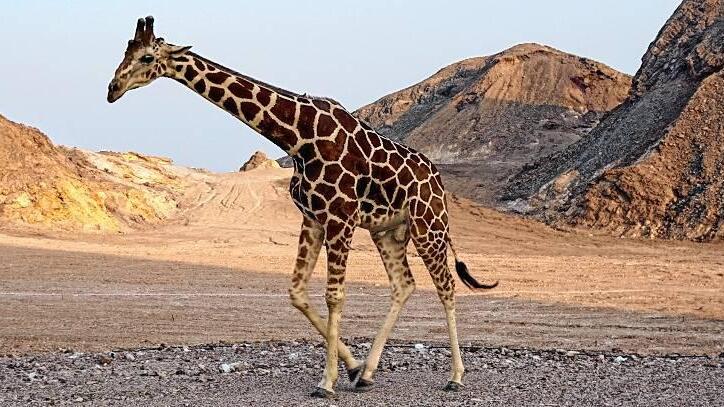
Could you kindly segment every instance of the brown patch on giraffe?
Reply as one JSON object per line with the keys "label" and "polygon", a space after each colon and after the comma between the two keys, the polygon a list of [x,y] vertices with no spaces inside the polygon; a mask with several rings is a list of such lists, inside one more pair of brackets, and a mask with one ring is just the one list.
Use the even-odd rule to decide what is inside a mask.
{"label": "brown patch on giraffe", "polygon": [[223,103],[223,105],[224,109],[228,111],[230,113],[236,116],[238,116],[239,112],[237,103],[235,99],[231,97],[228,97]]}
{"label": "brown patch on giraffe", "polygon": [[[296,262],[296,270],[302,270],[307,267],[307,263],[304,259],[298,258]],[[298,283],[300,279],[295,275],[292,280],[293,284],[294,284]]]}
{"label": "brown patch on giraffe", "polygon": [[343,155],[340,161],[344,169],[354,174],[361,175],[369,175],[369,170],[368,165],[365,159],[347,152],[347,153]]}
{"label": "brown patch on giraffe", "polygon": [[319,138],[323,138],[331,136],[333,132],[337,127],[336,123],[330,115],[326,114],[321,114],[319,117],[316,132],[316,136]]}
{"label": "brown patch on giraffe", "polygon": [[382,187],[387,197],[390,202],[393,202],[394,195],[398,188],[398,184],[396,179],[392,179],[382,184]]}
{"label": "brown patch on giraffe", "polygon": [[310,199],[310,206],[313,211],[321,211],[326,209],[326,201],[316,193],[312,193]]}
{"label": "brown patch on giraffe", "polygon": [[259,106],[254,103],[250,102],[242,102],[240,105],[240,109],[244,116],[247,121],[252,121],[254,119],[261,109]]}
{"label": "brown patch on giraffe", "polygon": [[352,117],[349,113],[339,108],[335,108],[333,112],[334,117],[335,117],[346,131],[351,133],[357,126],[357,120]]}
{"label": "brown patch on giraffe", "polygon": [[[327,236],[328,240],[333,237],[338,236],[343,229],[345,225],[342,223],[334,219],[330,219],[326,225]],[[339,239],[333,244],[337,244],[341,243]],[[328,255],[330,254],[332,253],[328,253]]]}
{"label": "brown patch on giraffe", "polygon": [[337,161],[342,153],[342,149],[338,145],[331,141],[325,140],[316,141],[317,150],[324,161]]}
{"label": "brown patch on giraffe", "polygon": [[392,141],[386,138],[386,137],[381,136],[378,138],[380,138],[382,145],[383,149],[387,150],[388,151],[394,151],[395,149],[395,147]]}
{"label": "brown patch on giraffe", "polygon": [[236,78],[236,83],[237,83],[246,89],[250,91],[252,91],[254,88],[254,84],[252,83],[251,82],[239,77]]}
{"label": "brown patch on giraffe", "polygon": [[204,93],[206,90],[206,84],[204,80],[202,79],[201,79],[194,84],[194,89],[199,93]]}
{"label": "brown patch on giraffe", "polygon": [[[341,257],[337,254],[338,249],[334,249],[331,247],[329,248],[332,249],[327,251],[327,259],[329,264],[336,264],[340,261]],[[327,273],[334,274],[339,274],[339,271],[333,270],[335,269],[330,268]],[[327,223],[335,222],[337,222],[333,220],[331,220]],[[329,233],[329,227],[328,229],[328,235],[332,234],[333,233]],[[327,290],[329,290],[329,287],[327,287]],[[332,277],[327,277],[330,278]]]}
{"label": "brown patch on giraffe", "polygon": [[281,97],[277,97],[276,101],[274,105],[270,110],[280,121],[288,125],[293,125],[295,120],[296,112],[296,103],[288,99]]}
{"label": "brown patch on giraffe", "polygon": [[187,81],[191,82],[198,74],[198,73],[194,68],[190,66],[186,66],[186,69],[184,73],[184,77]]}
{"label": "brown patch on giraffe", "polygon": [[353,201],[348,200],[342,197],[338,196],[330,203],[329,207],[334,208],[342,213],[347,214],[352,214],[357,208],[357,204]]}
{"label": "brown patch on giraffe", "polygon": [[390,153],[388,159],[389,164],[394,168],[398,168],[402,166],[404,162],[404,159],[397,153]]}
{"label": "brown patch on giraffe", "polygon": [[194,58],[194,64],[196,68],[200,71],[202,71],[206,70],[206,67],[204,63],[200,59]]}
{"label": "brown patch on giraffe", "polygon": [[184,68],[184,66],[179,64],[174,66],[174,70],[177,72],[181,72]]}
{"label": "brown patch on giraffe", "polygon": [[339,178],[339,182],[336,184],[339,186],[339,190],[345,195],[351,199],[357,199],[357,191],[355,190],[355,186],[354,177],[346,173],[345,173]]}
{"label": "brown patch on giraffe", "polygon": [[320,176],[322,171],[323,165],[322,161],[315,159],[305,165],[304,170],[304,177],[308,180],[312,181],[316,181]]}
{"label": "brown patch on giraffe", "polygon": [[[355,137],[349,137],[347,141],[347,148],[348,154],[349,154],[356,157],[363,158],[364,156],[362,152],[358,146],[354,138]],[[340,130],[338,134],[345,134]]]}
{"label": "brown patch on giraffe", "polygon": [[360,208],[362,212],[368,214],[373,212],[374,208],[374,206],[368,201],[362,201],[360,205]]}
{"label": "brown patch on giraffe", "polygon": [[392,168],[387,165],[373,165],[373,175],[376,179],[381,181],[390,179],[396,175]]}
{"label": "brown patch on giraffe", "polygon": [[308,104],[310,104],[311,103],[309,99],[302,97],[298,97],[296,98],[299,103]]}
{"label": "brown patch on giraffe", "polygon": [[334,163],[324,166],[324,175],[323,179],[327,182],[334,184],[336,184],[343,171],[342,167],[339,164]]}
{"label": "brown patch on giraffe", "polygon": [[381,144],[380,137],[374,133],[370,132],[367,132],[366,134],[370,144],[373,148],[377,148],[381,146]]}
{"label": "brown patch on giraffe", "polygon": [[324,197],[328,199],[330,199],[335,196],[337,191],[335,187],[323,183],[319,183],[321,184],[317,184],[314,188],[314,191],[319,193]]}
{"label": "brown patch on giraffe", "polygon": [[417,180],[420,181],[426,180],[429,176],[429,171],[428,169],[424,167],[419,165],[412,159],[408,159],[407,161],[408,165],[412,170]]}
{"label": "brown patch on giraffe", "polygon": [[366,135],[364,131],[361,130],[354,134],[354,138],[360,148],[361,151],[365,157],[369,157],[372,151],[372,148]]}
{"label": "brown patch on giraffe", "polygon": [[388,155],[387,151],[383,150],[376,150],[372,155],[370,158],[372,162],[379,163],[386,163],[387,161]]}
{"label": "brown patch on giraffe", "polygon": [[303,246],[299,248],[299,252],[298,255],[303,258],[306,258],[308,251],[307,247],[305,246]]}
{"label": "brown patch on giraffe", "polygon": [[444,209],[444,203],[442,199],[440,198],[435,197],[430,201],[430,206],[433,212],[437,214],[441,213]]}
{"label": "brown patch on giraffe", "polygon": [[314,123],[318,110],[312,106],[306,105],[300,106],[300,111],[297,126],[300,136],[304,139],[310,139],[314,137]]}
{"label": "brown patch on giraffe", "polygon": [[326,101],[322,100],[313,100],[312,103],[318,108],[326,112],[329,112],[331,107],[330,103]]}
{"label": "brown patch on giraffe", "polygon": [[228,87],[229,91],[234,95],[237,97],[244,99],[251,99],[253,95],[251,91],[245,88],[237,82],[232,82]]}
{"label": "brown patch on giraffe", "polygon": [[425,182],[420,185],[419,190],[419,195],[422,200],[426,202],[428,202],[430,198],[431,194],[431,190],[429,184],[430,183]]}
{"label": "brown patch on giraffe", "polygon": [[209,81],[215,84],[220,84],[224,83],[229,77],[230,79],[230,75],[222,71],[217,71],[219,72],[208,73],[204,76],[209,79]]}
{"label": "brown patch on giraffe", "polygon": [[438,176],[431,178],[431,185],[433,193],[439,196],[441,196],[444,194],[444,190],[442,186],[442,184]]}
{"label": "brown patch on giraffe", "polygon": [[173,61],[182,62],[188,62],[190,61],[189,58],[188,58],[184,56],[175,56],[177,57],[173,57]]}
{"label": "brown patch on giraffe", "polygon": [[409,184],[414,180],[413,175],[411,172],[408,167],[402,167],[402,168],[399,172],[397,177],[401,185],[405,185],[405,186]]}
{"label": "brown patch on giraffe", "polygon": [[403,207],[405,199],[406,199],[406,191],[403,189],[397,189],[392,205],[394,208],[399,209]]}
{"label": "brown patch on giraffe", "polygon": [[211,86],[208,95],[211,100],[218,103],[222,98],[223,97],[225,92],[223,88],[218,87],[214,86]]}
{"label": "brown patch on giraffe", "polygon": [[316,146],[312,143],[305,143],[300,146],[297,154],[301,157],[302,161],[309,161],[315,159],[317,156]]}
{"label": "brown patch on giraffe", "polygon": [[266,111],[263,114],[263,120],[258,124],[262,134],[271,137],[272,141],[282,149],[287,150],[296,145],[297,141],[297,136],[293,131],[279,125],[273,117]]}
{"label": "brown patch on giraffe", "polygon": [[264,107],[268,106],[271,100],[271,91],[265,88],[261,87],[260,88],[256,96],[257,101],[259,101]]}

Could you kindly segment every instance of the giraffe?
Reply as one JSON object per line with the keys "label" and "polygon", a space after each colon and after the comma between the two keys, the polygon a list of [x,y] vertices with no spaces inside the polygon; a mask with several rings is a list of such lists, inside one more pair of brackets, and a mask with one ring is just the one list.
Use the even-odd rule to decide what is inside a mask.
{"label": "giraffe", "polygon": [[[134,38],[129,41],[124,57],[109,85],[107,99],[111,104],[122,97],[126,91],[148,85],[157,78],[166,77],[176,80],[234,116],[271,141],[293,158],[294,170],[289,189],[292,200],[302,214],[297,257],[289,293],[293,306],[301,311],[326,341],[326,360],[323,376],[311,396],[333,398],[338,375],[338,358],[345,364],[348,376],[357,391],[371,389],[383,348],[404,304],[416,288],[406,255],[408,243],[412,241],[430,274],[445,312],[451,349],[451,375],[444,389],[452,392],[461,388],[464,370],[457,337],[454,294],[455,282],[447,264],[448,248],[453,252],[457,275],[465,285],[474,290],[494,288],[497,284],[481,284],[470,275],[464,263],[459,260],[450,238],[446,197],[440,175],[433,163],[421,153],[381,136],[364,122],[357,119],[335,100],[293,93],[241,74],[191,52],[190,47],[171,45],[153,34],[153,17],[138,19]],[[365,361],[358,361],[339,337],[340,320],[345,298],[345,270],[353,234],[357,227],[368,230],[383,262],[391,287],[391,306]],[[327,253],[327,283],[325,297],[328,313],[326,322],[310,304],[307,286],[323,245]]]}

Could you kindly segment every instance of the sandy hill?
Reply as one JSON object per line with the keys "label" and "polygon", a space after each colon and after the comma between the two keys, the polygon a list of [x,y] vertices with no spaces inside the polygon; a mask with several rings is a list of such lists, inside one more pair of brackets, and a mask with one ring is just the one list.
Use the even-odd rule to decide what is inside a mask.
{"label": "sandy hill", "polygon": [[536,44],[522,44],[491,56],[467,59],[448,66],[418,84],[386,96],[356,111],[356,115],[369,123],[382,134],[411,146],[425,153],[436,162],[442,164],[441,169],[447,173],[446,182],[451,189],[487,203],[494,202],[500,186],[526,163],[559,150],[578,140],[597,123],[603,113],[615,107],[625,99],[630,87],[630,77],[595,61],[562,52],[553,48]]}
{"label": "sandy hill", "polygon": [[515,176],[505,196],[512,208],[537,215],[552,222],[562,222],[605,229],[618,235],[701,240],[721,239],[724,234],[724,74],[721,69],[724,64],[724,0],[686,0],[681,4],[650,45],[634,78],[631,93],[625,102],[611,113],[586,137],[562,151],[539,161]]}
{"label": "sandy hill", "polygon": [[95,153],[55,146],[46,135],[34,128],[15,123],[0,116],[0,226],[7,228],[30,225],[45,228],[68,230],[103,231],[120,231],[160,222],[170,217],[178,208],[177,198],[185,187],[184,183],[189,173],[197,173],[197,177],[203,177],[203,173],[175,166],[167,159],[130,153]]}

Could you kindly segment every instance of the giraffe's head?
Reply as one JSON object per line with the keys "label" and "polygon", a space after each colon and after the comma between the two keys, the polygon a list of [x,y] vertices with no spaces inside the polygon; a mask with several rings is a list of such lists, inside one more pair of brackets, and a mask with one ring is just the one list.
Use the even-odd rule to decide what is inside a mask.
{"label": "giraffe's head", "polygon": [[157,78],[166,75],[171,65],[171,59],[185,53],[191,46],[177,46],[166,43],[163,38],[156,38],[153,31],[153,17],[149,16],[138,20],[134,37],[129,42],[122,61],[116,70],[113,78],[108,87],[107,101],[112,103],[119,99],[129,90],[148,85]]}

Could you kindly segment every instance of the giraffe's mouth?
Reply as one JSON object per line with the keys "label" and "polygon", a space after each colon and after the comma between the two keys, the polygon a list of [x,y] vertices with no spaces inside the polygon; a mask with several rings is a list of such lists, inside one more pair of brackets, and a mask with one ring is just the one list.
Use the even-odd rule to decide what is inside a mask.
{"label": "giraffe's mouth", "polygon": [[117,101],[125,93],[121,89],[119,83],[117,79],[113,79],[110,83],[108,87],[107,101],[110,103]]}

